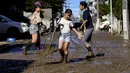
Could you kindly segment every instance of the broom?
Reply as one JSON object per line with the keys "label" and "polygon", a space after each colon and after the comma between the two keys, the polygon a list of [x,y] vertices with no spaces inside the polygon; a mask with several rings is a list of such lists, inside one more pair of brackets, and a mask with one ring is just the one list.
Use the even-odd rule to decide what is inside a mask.
{"label": "broom", "polygon": [[55,27],[50,40],[49,44],[46,44],[42,53],[40,54],[44,55],[48,55],[53,53],[52,50],[53,52],[52,43],[55,35],[56,29],[56,27]]}
{"label": "broom", "polygon": [[[55,35],[56,29],[58,27],[54,26],[54,30],[51,37],[50,42],[50,43],[46,45],[42,53],[40,54],[44,55],[48,55],[51,54],[52,55],[54,51],[54,49],[52,47],[52,43]],[[61,19],[60,17],[59,21],[57,18],[56,23],[58,26]]]}

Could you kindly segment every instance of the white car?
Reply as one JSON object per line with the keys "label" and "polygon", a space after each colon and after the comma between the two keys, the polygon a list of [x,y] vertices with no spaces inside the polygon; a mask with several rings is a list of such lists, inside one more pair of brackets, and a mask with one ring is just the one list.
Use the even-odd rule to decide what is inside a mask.
{"label": "white car", "polygon": [[[24,33],[28,30],[27,26],[28,24],[27,23],[19,22],[14,21],[7,17],[3,15],[0,15],[0,33],[8,34],[8,36],[13,37],[19,36],[20,33]],[[25,28],[24,29],[24,27],[25,27]],[[23,28],[23,29],[22,30],[22,28]]]}

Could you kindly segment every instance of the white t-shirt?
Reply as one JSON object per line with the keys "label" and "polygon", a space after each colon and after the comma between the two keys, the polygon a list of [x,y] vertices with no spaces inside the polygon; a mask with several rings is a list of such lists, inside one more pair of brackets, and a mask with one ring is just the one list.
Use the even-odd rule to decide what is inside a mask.
{"label": "white t-shirt", "polygon": [[64,26],[60,26],[61,30],[61,33],[70,33],[71,29],[69,28],[74,26],[72,22],[73,21],[67,20],[63,17],[59,20],[59,24],[62,24]]}
{"label": "white t-shirt", "polygon": [[42,21],[42,19],[40,17],[40,11],[39,13],[35,11],[31,16],[30,18],[31,22],[31,24],[36,24]]}

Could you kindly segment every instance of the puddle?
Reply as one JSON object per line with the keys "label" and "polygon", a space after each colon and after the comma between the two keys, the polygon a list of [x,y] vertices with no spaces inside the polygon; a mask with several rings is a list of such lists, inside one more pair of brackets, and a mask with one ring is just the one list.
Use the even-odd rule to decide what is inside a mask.
{"label": "puddle", "polygon": [[23,72],[26,67],[30,64],[34,62],[33,60],[19,60],[5,59],[1,59],[0,62],[0,73],[19,73]]}
{"label": "puddle", "polygon": [[79,62],[85,59],[83,58],[74,58],[76,59],[71,59],[71,62]]}
{"label": "puddle", "polygon": [[[22,44],[18,44],[14,45],[3,48],[2,49],[1,53],[18,53],[23,51],[22,48],[24,45]],[[28,51],[33,51],[37,49],[33,46],[30,46],[28,49]],[[58,46],[57,44],[52,44],[52,46],[55,50]],[[44,44],[42,44],[40,46],[42,50],[44,48]]]}
{"label": "puddle", "polygon": [[80,63],[80,64],[85,62],[82,60],[87,60],[84,58],[73,58],[72,60],[71,58],[69,62],[71,66],[76,65],[74,64]]}

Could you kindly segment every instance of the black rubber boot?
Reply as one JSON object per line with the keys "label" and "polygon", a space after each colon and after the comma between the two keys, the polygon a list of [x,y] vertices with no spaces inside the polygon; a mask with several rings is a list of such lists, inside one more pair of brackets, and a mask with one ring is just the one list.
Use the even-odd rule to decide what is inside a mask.
{"label": "black rubber boot", "polygon": [[60,62],[63,62],[64,60],[64,54],[65,56],[64,51],[65,50],[61,49],[59,51],[61,55]]}
{"label": "black rubber boot", "polygon": [[23,55],[27,55],[27,51],[28,49],[31,45],[35,45],[35,43],[28,42],[30,43],[24,44],[26,45],[22,47],[23,51]]}
{"label": "black rubber boot", "polygon": [[41,53],[40,50],[40,35],[38,33],[38,39],[36,43],[35,44],[36,50],[36,54],[40,54]]}
{"label": "black rubber boot", "polygon": [[25,46],[22,47],[23,51],[23,55],[27,55],[27,47]]}
{"label": "black rubber boot", "polygon": [[31,44],[31,42],[29,42],[22,47],[23,51],[23,55],[27,55],[27,50]]}
{"label": "black rubber boot", "polygon": [[65,54],[64,58],[64,62],[67,63],[68,63],[68,54]]}

